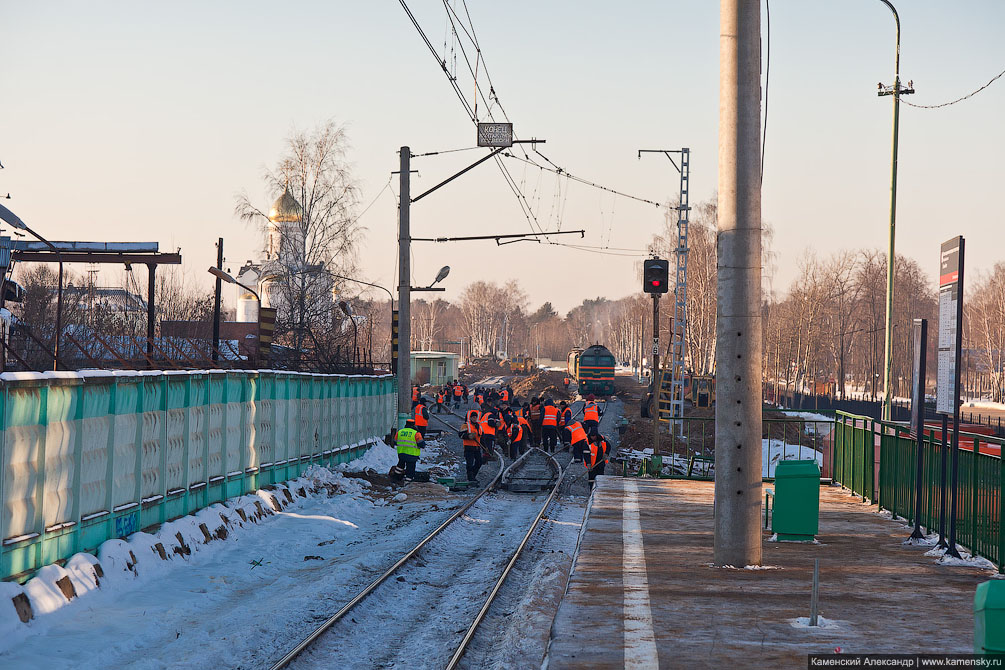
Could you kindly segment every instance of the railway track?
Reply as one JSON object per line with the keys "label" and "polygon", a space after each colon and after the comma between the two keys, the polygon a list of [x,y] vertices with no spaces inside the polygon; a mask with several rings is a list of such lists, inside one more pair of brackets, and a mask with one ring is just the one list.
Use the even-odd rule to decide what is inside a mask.
{"label": "railway track", "polygon": [[[459,519],[481,523],[490,522],[469,518],[466,513],[491,493],[498,490],[501,482],[543,482],[542,460],[553,473],[550,483],[550,492],[526,528],[521,540],[512,553],[485,598],[482,605],[463,634],[445,667],[451,669],[457,667],[500,590],[560,488],[565,471],[553,456],[535,447],[505,468],[500,454],[500,468],[490,483],[408,551],[396,562],[357,594],[272,666],[270,670],[281,670],[301,658],[309,650],[317,649],[326,633],[353,611],[383,585],[404,581],[403,576],[387,581],[406,566],[413,563],[425,567],[425,563],[419,555],[429,544],[444,536],[445,531],[456,526]],[[456,621],[451,621],[451,628],[456,628]],[[504,516],[512,510],[503,510]],[[391,626],[396,622],[384,621]],[[426,581],[424,586],[432,586]]]}

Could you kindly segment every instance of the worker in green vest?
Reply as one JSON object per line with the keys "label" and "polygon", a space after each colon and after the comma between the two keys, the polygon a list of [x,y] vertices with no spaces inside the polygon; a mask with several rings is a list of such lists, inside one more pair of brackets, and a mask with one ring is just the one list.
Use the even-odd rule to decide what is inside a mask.
{"label": "worker in green vest", "polygon": [[421,449],[424,443],[422,434],[416,429],[414,419],[407,419],[404,428],[398,430],[395,436],[395,443],[398,456],[398,467],[405,470],[405,478],[409,480],[414,479],[416,467],[420,457]]}

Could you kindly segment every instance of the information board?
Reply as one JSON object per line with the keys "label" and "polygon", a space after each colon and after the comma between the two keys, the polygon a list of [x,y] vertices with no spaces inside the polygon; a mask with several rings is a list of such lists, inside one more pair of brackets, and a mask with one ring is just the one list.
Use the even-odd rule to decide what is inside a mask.
{"label": "information board", "polygon": [[956,411],[959,394],[959,371],[961,336],[960,323],[962,316],[962,302],[964,241],[961,235],[942,244],[940,259],[939,290],[938,361],[936,397],[936,412],[951,415]]}

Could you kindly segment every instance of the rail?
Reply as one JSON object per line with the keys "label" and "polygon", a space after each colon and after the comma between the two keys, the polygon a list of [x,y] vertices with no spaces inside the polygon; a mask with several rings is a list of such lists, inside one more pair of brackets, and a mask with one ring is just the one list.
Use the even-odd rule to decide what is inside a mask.
{"label": "rail", "polygon": [[523,454],[522,458],[533,451],[540,451],[545,454],[557,469],[559,475],[554,484],[552,491],[541,508],[502,572],[472,623],[446,666],[446,670],[454,670],[459,663],[479,627],[514,565],[539,524],[545,512],[551,504],[558,492],[566,472],[552,455],[539,449],[535,448]]}
{"label": "rail", "polygon": [[[499,452],[500,468],[493,479],[474,497],[466,503],[420,541],[389,568],[374,580],[272,666],[270,670],[281,670],[286,667],[314,642],[385,581],[402,566],[415,556],[423,547],[469,509],[486,494],[495,488],[506,474],[521,463],[534,450],[530,450],[522,455],[508,466],[503,467],[504,459]],[[536,527],[557,490],[564,473],[559,466],[559,476],[548,499],[535,519],[531,531]],[[514,556],[518,556],[526,542],[526,536]],[[505,574],[509,573],[514,558],[506,567]],[[498,582],[497,588],[493,589],[492,598],[498,590]]]}
{"label": "rail", "polygon": [[[948,529],[953,521],[949,515],[953,483],[951,449],[942,444],[941,427],[926,426],[922,442],[922,478],[919,486],[917,475],[918,444],[905,425],[838,411],[831,462],[834,480],[858,495],[899,517],[914,523],[916,498],[920,489],[921,501],[920,525],[930,532]],[[1005,439],[969,432],[960,432],[957,470],[956,541],[977,556],[982,556],[995,564],[999,572],[1005,572],[1005,498],[1002,494],[1002,484],[1005,480],[1005,461],[1001,457]]]}
{"label": "rail", "polygon": [[496,485],[504,473],[503,460],[500,454],[500,469],[490,483],[474,497],[455,512],[446,520],[426,536],[402,557],[355,596],[339,610],[299,643],[270,668],[273,670],[281,670],[286,667],[301,653],[379,586],[399,568],[418,553],[424,546],[447,527],[451,523],[463,514],[483,496]]}

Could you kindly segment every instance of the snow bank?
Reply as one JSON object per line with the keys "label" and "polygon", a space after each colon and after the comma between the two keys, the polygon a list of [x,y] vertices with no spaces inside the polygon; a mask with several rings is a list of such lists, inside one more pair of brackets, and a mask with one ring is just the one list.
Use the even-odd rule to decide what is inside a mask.
{"label": "snow bank", "polygon": [[804,430],[809,435],[826,436],[832,432],[834,424],[834,418],[824,415],[811,412],[789,411],[782,412],[787,416],[797,418],[805,419]]}
{"label": "snow bank", "polygon": [[362,457],[348,463],[342,464],[337,469],[342,472],[362,472],[368,469],[372,469],[376,471],[385,473],[393,466],[397,464],[398,458],[396,450],[382,441],[378,441],[375,445],[368,450]]}
{"label": "snow bank", "polygon": [[773,478],[777,464],[783,460],[815,460],[818,466],[822,466],[823,458],[822,453],[808,446],[789,444],[777,439],[770,439],[764,438],[762,442],[762,477]]}
{"label": "snow bank", "polygon": [[[22,594],[27,597],[34,618],[57,611],[98,588],[112,592],[125,588],[136,579],[148,580],[187,562],[193,553],[219,551],[225,540],[234,539],[269,517],[279,514],[297,515],[286,510],[298,507],[312,494],[340,496],[339,511],[355,511],[365,507],[373,509],[375,503],[361,496],[371,484],[360,478],[346,477],[343,472],[312,465],[297,479],[211,505],[193,514],[162,524],[155,533],[137,532],[123,539],[112,539],[100,544],[95,555],[87,553],[74,554],[63,566],[51,565],[41,568],[24,586],[0,581],[0,639],[24,627],[12,601]],[[396,452],[383,443],[379,443],[357,460],[340,466],[340,470],[357,473],[370,467],[384,471],[397,462]],[[353,523],[332,517],[326,518],[336,524],[355,527]]]}

